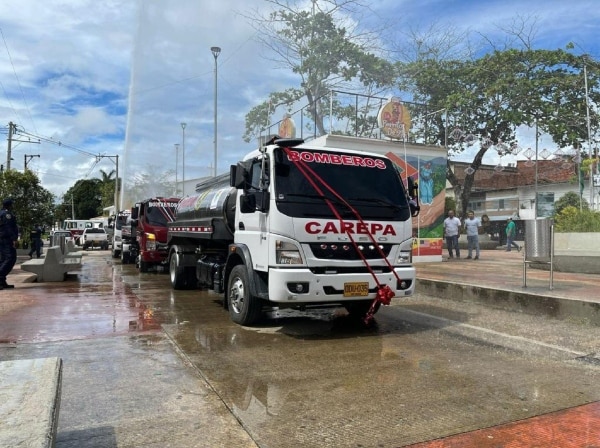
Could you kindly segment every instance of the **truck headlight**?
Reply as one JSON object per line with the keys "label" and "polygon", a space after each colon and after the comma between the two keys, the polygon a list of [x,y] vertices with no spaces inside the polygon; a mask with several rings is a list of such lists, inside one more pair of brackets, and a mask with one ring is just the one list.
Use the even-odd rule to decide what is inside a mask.
{"label": "truck headlight", "polygon": [[397,264],[410,264],[412,261],[412,251],[400,251],[397,258],[396,263]]}
{"label": "truck headlight", "polygon": [[281,241],[277,240],[275,243],[276,247],[276,263],[279,264],[289,265],[294,264],[303,264],[302,256],[301,256],[299,248],[295,244]]}
{"label": "truck headlight", "polygon": [[146,233],[146,250],[151,251],[156,250],[156,238],[155,234],[150,233]]}

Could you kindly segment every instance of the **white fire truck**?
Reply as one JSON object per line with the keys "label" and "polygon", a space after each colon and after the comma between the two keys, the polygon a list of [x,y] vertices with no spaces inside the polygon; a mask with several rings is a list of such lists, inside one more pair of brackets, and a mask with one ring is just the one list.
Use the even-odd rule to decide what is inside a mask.
{"label": "white fire truck", "polygon": [[415,290],[415,272],[411,259],[412,236],[411,216],[418,213],[418,205],[411,201],[398,171],[390,159],[380,154],[332,148],[316,147],[297,139],[274,139],[230,168],[230,173],[216,177],[198,186],[196,195],[182,199],[177,207],[175,220],[168,224],[168,260],[171,285],[175,289],[205,287],[220,293],[233,321],[245,326],[258,322],[265,307],[306,309],[311,307],[344,306],[350,314],[364,316],[367,323],[382,304],[389,304],[391,297],[410,296]]}

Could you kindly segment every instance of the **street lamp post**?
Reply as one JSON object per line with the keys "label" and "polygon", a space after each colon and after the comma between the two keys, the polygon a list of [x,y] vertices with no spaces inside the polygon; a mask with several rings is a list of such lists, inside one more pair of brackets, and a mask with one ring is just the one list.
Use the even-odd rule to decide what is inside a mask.
{"label": "street lamp post", "polygon": [[[591,128],[590,127],[590,104],[588,88],[587,69],[587,61],[589,57],[587,54],[583,55],[584,69],[585,99],[586,97],[586,123],[587,127],[588,147],[588,156],[590,161],[589,168],[590,176],[589,174],[590,182],[589,188],[590,190],[590,204],[593,211],[594,207],[594,199],[593,195],[594,191],[593,178],[593,173],[592,166],[593,168],[592,157]],[[582,201],[580,201],[580,209],[582,206]]]}
{"label": "street lamp post", "polygon": [[175,144],[174,144],[176,155],[176,162],[175,181],[175,196],[177,196],[178,184],[178,162],[179,144],[177,143]]}
{"label": "street lamp post", "polygon": [[182,131],[182,196],[185,196],[185,128],[187,124],[184,122],[181,123]]}
{"label": "street lamp post", "polygon": [[221,51],[220,47],[214,46],[210,48],[214,58],[214,155],[213,174],[215,178],[217,174],[217,110],[217,59]]}

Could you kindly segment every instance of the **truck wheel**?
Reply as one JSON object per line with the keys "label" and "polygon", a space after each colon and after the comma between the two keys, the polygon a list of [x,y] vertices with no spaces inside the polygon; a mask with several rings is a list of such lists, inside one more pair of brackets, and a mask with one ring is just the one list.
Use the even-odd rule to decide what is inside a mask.
{"label": "truck wheel", "polygon": [[169,271],[172,288],[176,290],[191,289],[194,287],[195,279],[195,273],[190,268],[181,265],[179,256],[175,253],[172,252],[169,263]]}
{"label": "truck wheel", "polygon": [[[371,299],[368,300],[352,301],[344,303],[344,307],[352,317],[363,318],[369,310],[372,303]],[[377,313],[381,306],[381,302],[377,302],[374,312]]]}
{"label": "truck wheel", "polygon": [[250,326],[260,319],[262,311],[262,304],[259,298],[253,297],[250,293],[247,271],[244,265],[238,265],[233,268],[229,277],[228,286],[228,307],[230,316],[233,322],[242,325]]}
{"label": "truck wheel", "polygon": [[128,264],[130,261],[129,256],[129,252],[121,251],[120,257],[121,255],[121,260],[122,264]]}
{"label": "truck wheel", "polygon": [[150,263],[146,262],[145,262],[140,259],[139,264],[139,268],[140,272],[145,273],[149,271]]}
{"label": "truck wheel", "polygon": [[114,250],[110,251],[112,252],[112,258],[119,258],[120,256],[120,251],[112,249]]}

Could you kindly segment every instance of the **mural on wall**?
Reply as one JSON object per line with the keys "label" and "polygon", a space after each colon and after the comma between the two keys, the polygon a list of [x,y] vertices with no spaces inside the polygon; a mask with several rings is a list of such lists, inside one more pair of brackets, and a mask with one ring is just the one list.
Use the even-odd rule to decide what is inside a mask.
{"label": "mural on wall", "polygon": [[441,256],[443,243],[443,227],[445,200],[446,172],[446,157],[433,157],[424,150],[422,155],[413,151],[405,156],[400,152],[391,152],[386,155],[396,164],[402,177],[411,177],[416,180],[419,188],[419,198],[421,209],[419,216],[413,218],[413,235],[415,239],[413,246],[413,256]]}
{"label": "mural on wall", "polygon": [[[418,216],[413,218],[413,257],[417,260],[441,260],[443,243],[443,226],[445,202],[446,172],[446,150],[441,156],[439,148],[434,149],[426,146],[419,147],[411,146],[409,153],[405,145],[404,150],[392,151],[386,154],[396,165],[403,179],[410,177],[418,183],[418,191],[420,206],[420,212]],[[377,119],[379,127],[383,135],[391,140],[403,141],[406,146],[406,138],[411,128],[411,117],[408,109],[404,106],[399,98],[394,97],[380,107]]]}

